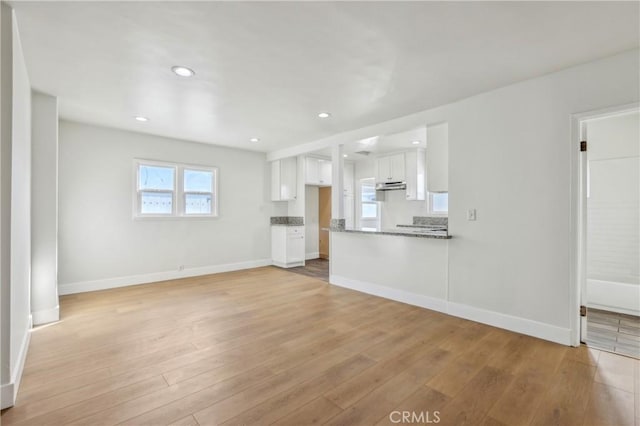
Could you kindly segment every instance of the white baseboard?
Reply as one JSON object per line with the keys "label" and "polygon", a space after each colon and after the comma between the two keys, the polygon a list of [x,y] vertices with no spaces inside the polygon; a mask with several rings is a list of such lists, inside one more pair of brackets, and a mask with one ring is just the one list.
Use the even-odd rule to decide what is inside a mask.
{"label": "white baseboard", "polygon": [[640,285],[625,283],[600,280],[587,279],[587,293],[588,307],[631,315],[640,316]]}
{"label": "white baseboard", "polygon": [[304,266],[304,262],[303,261],[297,262],[286,263],[273,260],[270,264],[282,268],[290,268],[295,267]]}
{"label": "white baseboard", "polygon": [[447,313],[447,304],[446,300],[431,297],[408,292],[401,290],[379,285],[356,280],[336,275],[330,275],[330,283],[336,285],[346,288],[396,301],[437,311]]}
{"label": "white baseboard", "polygon": [[312,252],[310,253],[306,253],[305,256],[305,260],[307,260],[316,259],[320,257],[320,256],[319,252]]}
{"label": "white baseboard", "polygon": [[524,318],[487,310],[462,304],[452,302],[448,302],[448,314],[458,317],[463,318],[534,337],[569,346],[571,346],[571,329],[559,327]]}
{"label": "white baseboard", "polygon": [[31,331],[33,323],[33,319],[31,315],[29,315],[28,327],[22,341],[17,360],[17,364],[11,373],[11,382],[4,384],[0,387],[0,409],[4,409],[15,405],[16,399],[20,384],[26,360],[31,335]]}
{"label": "white baseboard", "polygon": [[89,281],[59,284],[59,294],[64,295],[122,287],[183,278],[218,273],[247,269],[272,265],[271,259],[255,260],[228,264],[214,265],[202,267],[188,268],[181,271],[169,271],[128,276]]}
{"label": "white baseboard", "polygon": [[355,280],[335,275],[330,275],[330,283],[332,284],[381,297],[463,318],[501,328],[569,346],[571,342],[571,330],[563,328],[523,318],[452,302],[442,299],[422,295],[375,284]]}
{"label": "white baseboard", "polygon": [[32,313],[33,323],[35,325],[40,325],[58,321],[59,319],[59,304],[53,308],[39,311]]}

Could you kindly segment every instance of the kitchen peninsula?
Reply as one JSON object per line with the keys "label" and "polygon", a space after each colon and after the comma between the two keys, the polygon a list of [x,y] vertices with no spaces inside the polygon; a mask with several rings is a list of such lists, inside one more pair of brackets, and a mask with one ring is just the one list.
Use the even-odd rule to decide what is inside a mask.
{"label": "kitchen peninsula", "polygon": [[331,249],[334,254],[331,264],[330,280],[332,284],[431,309],[445,311],[447,304],[448,246],[450,237],[446,229],[442,230],[427,226],[418,226],[414,224],[390,229],[355,229],[333,230],[331,234]]}

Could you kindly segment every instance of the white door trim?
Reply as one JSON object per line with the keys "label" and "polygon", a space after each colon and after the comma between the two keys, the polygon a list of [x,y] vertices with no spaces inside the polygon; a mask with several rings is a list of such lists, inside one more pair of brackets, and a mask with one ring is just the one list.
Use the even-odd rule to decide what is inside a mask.
{"label": "white door trim", "polygon": [[571,115],[570,160],[570,256],[571,265],[570,272],[570,292],[568,312],[570,313],[571,341],[572,346],[579,346],[581,337],[580,301],[587,298],[583,291],[586,286],[586,225],[584,221],[586,217],[586,206],[583,201],[586,197],[586,188],[582,188],[581,182],[586,171],[581,167],[580,142],[583,136],[581,123],[588,120],[623,114],[640,109],[640,101],[629,104],[605,108]]}

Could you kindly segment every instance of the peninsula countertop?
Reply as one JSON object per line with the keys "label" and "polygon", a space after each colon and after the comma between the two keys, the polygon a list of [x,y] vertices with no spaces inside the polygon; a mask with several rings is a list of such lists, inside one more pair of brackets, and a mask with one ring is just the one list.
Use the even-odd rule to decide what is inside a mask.
{"label": "peninsula countertop", "polygon": [[404,226],[396,228],[390,228],[382,229],[366,227],[362,227],[358,228],[354,227],[349,227],[342,230],[333,230],[333,232],[360,233],[366,234],[385,235],[413,237],[423,238],[444,239],[450,239],[451,237],[446,230],[434,230],[419,226],[415,227],[409,226]]}

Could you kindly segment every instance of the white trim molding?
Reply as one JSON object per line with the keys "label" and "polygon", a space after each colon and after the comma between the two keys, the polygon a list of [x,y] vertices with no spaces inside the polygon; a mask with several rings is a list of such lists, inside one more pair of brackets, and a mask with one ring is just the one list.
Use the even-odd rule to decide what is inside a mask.
{"label": "white trim molding", "polygon": [[320,256],[319,252],[313,252],[309,253],[306,253],[305,256],[305,260],[307,260],[318,259]]}
{"label": "white trim molding", "polygon": [[543,323],[533,320],[492,311],[453,302],[448,302],[448,314],[515,332],[569,346],[571,346],[571,329],[559,327],[549,324]]}
{"label": "white trim molding", "polygon": [[191,268],[187,268],[181,271],[169,271],[103,279],[88,281],[68,283],[59,285],[59,294],[63,295],[102,290],[144,284],[156,282],[211,274],[241,270],[272,265],[271,259],[260,259],[235,263]]}
{"label": "white trim molding", "polygon": [[59,305],[56,305],[55,307],[48,309],[37,311],[32,313],[33,323],[35,325],[40,325],[58,321],[59,319]]}
{"label": "white trim molding", "polygon": [[336,275],[330,275],[330,284],[331,284],[388,299],[424,308],[446,313],[447,311],[447,301],[443,299],[435,298],[388,287],[352,279]]}
{"label": "white trim molding", "polygon": [[330,284],[369,294],[432,310],[501,328],[565,345],[571,345],[571,329],[559,327],[524,318],[518,317],[452,302],[443,299],[435,298],[375,284],[355,280],[335,275],[330,275]]}
{"label": "white trim molding", "polygon": [[15,368],[11,373],[11,382],[4,384],[0,387],[0,409],[4,409],[15,405],[16,400],[25,364],[31,336],[31,331],[33,323],[33,319],[31,315],[29,316],[28,327],[22,341]]}

